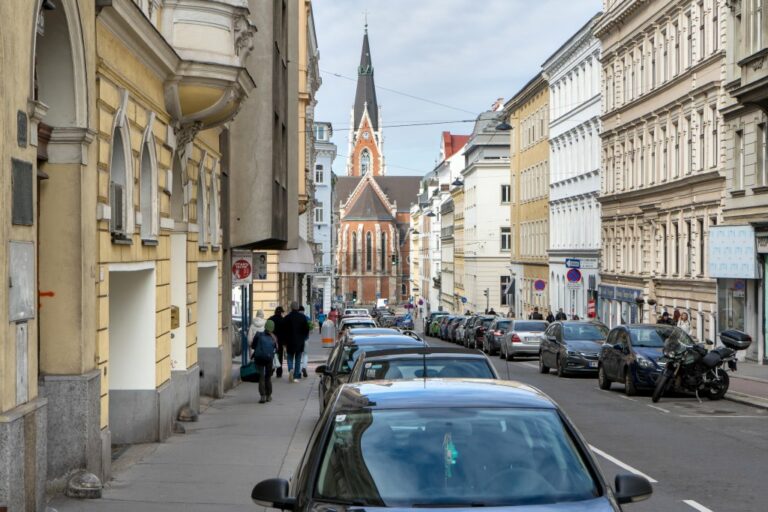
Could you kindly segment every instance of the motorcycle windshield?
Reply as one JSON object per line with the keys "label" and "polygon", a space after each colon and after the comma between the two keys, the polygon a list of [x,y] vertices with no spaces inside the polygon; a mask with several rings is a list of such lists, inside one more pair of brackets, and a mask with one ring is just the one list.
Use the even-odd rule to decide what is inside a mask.
{"label": "motorcycle windshield", "polygon": [[675,327],[668,337],[665,339],[663,353],[669,357],[681,354],[694,345],[694,341],[682,330]]}

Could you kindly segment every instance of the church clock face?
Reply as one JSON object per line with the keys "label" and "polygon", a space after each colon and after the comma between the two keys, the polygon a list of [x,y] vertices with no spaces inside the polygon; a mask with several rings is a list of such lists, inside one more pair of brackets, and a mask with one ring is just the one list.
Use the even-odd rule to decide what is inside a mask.
{"label": "church clock face", "polygon": [[369,132],[365,131],[362,135],[365,140],[368,140],[370,136]]}

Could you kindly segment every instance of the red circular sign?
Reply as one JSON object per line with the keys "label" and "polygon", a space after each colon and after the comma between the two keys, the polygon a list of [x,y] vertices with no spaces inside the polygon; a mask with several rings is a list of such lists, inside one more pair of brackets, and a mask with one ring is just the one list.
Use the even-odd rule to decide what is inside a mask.
{"label": "red circular sign", "polygon": [[251,274],[252,270],[251,264],[247,260],[241,259],[233,262],[232,270],[237,279],[244,279],[248,278]]}
{"label": "red circular sign", "polygon": [[590,318],[594,317],[596,312],[595,304],[595,300],[591,298],[588,302],[587,309],[587,313]]}
{"label": "red circular sign", "polygon": [[537,291],[542,291],[546,288],[546,283],[543,279],[539,279],[534,282],[534,289]]}
{"label": "red circular sign", "polygon": [[574,283],[580,282],[582,278],[582,275],[579,269],[573,268],[567,272],[566,276],[568,281]]}

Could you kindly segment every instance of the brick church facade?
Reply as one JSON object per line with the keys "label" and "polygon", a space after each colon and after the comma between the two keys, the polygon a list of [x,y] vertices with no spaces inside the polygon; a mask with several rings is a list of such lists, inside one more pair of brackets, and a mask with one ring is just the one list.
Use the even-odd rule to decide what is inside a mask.
{"label": "brick church facade", "polygon": [[407,302],[411,294],[409,269],[410,253],[408,230],[410,204],[416,200],[420,178],[415,176],[387,176],[383,148],[383,139],[380,110],[377,102],[367,29],[366,29],[358,75],[357,89],[351,119],[354,129],[350,131],[347,165],[347,176],[340,176],[336,183],[337,208],[339,225],[336,260],[338,280],[337,292],[346,302],[361,305],[373,305],[379,297],[388,299],[390,306]]}

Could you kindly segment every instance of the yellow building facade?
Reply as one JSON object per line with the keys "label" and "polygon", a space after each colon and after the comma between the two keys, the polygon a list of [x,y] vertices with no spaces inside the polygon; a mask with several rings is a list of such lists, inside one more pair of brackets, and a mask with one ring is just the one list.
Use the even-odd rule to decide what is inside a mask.
{"label": "yellow building facade", "polygon": [[549,192],[549,141],[548,133],[549,93],[546,79],[539,73],[504,105],[507,122],[512,128],[510,133],[511,191],[511,271],[515,284],[514,289],[513,312],[517,318],[527,317],[535,306],[541,310],[548,306],[548,290]]}

